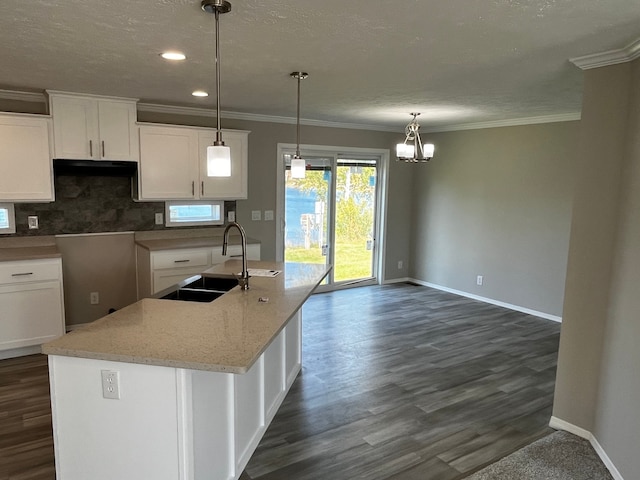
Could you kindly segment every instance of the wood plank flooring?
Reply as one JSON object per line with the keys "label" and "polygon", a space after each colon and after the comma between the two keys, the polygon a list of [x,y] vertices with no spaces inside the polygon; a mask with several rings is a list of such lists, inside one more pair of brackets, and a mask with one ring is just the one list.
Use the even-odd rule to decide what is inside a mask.
{"label": "wood plank flooring", "polygon": [[560,324],[420,286],[398,284],[353,289],[314,295],[303,309],[303,370],[243,474],[242,480],[399,479],[444,480],[461,478],[552,431],[547,427],[551,412]]}
{"label": "wood plank flooring", "polygon": [[[398,284],[350,289],[312,296],[303,311],[303,370],[242,476],[242,480],[324,480],[328,479],[447,480],[461,478],[552,431],[547,427],[551,412],[560,324],[419,286]],[[46,357],[38,355],[0,361],[0,480],[51,480],[55,479]]]}

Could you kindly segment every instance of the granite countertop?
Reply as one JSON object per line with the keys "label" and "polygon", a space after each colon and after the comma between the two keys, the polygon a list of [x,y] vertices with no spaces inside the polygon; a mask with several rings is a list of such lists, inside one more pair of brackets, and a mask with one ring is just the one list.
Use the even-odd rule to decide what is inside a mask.
{"label": "granite countertop", "polygon": [[39,237],[11,237],[0,239],[0,261],[9,261],[32,260],[51,258],[61,258],[61,254],[56,245],[54,236],[41,236]]}
{"label": "granite countertop", "polygon": [[[136,239],[136,244],[141,246],[151,251],[191,248],[210,247],[223,246],[223,236],[210,236],[204,237],[167,238],[147,239]],[[239,236],[230,235],[229,244],[239,244],[241,240]],[[252,244],[261,243],[258,240],[247,238],[247,244]]]}
{"label": "granite countertop", "polygon": [[[286,325],[330,270],[323,265],[289,264],[249,260],[249,268],[283,271],[275,277],[250,277],[250,290],[244,291],[237,287],[210,303],[187,302],[146,298],[41,346],[43,353],[103,360],[232,373],[245,373]],[[206,270],[206,274],[230,274],[241,270],[241,261],[230,260]],[[268,302],[258,302],[261,297],[268,298]]]}

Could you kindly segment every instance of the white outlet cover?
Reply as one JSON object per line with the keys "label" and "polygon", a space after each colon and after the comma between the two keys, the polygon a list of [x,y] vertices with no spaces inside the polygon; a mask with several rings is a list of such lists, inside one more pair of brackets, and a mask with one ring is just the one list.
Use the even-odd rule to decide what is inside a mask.
{"label": "white outlet cover", "polygon": [[163,217],[163,213],[155,213],[155,224],[158,225],[162,225],[164,222]]}
{"label": "white outlet cover", "polygon": [[236,218],[235,211],[229,211],[228,214],[228,221],[230,222],[234,222]]}
{"label": "white outlet cover", "polygon": [[113,399],[120,400],[120,391],[119,372],[110,370],[101,370],[103,398],[108,399]]}

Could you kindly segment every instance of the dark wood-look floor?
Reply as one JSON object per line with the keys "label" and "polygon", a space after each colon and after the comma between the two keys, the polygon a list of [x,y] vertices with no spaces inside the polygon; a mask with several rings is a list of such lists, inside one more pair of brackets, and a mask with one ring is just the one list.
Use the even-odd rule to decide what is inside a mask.
{"label": "dark wood-look floor", "polygon": [[[304,308],[303,345],[303,370],[243,474],[241,480],[330,479],[444,480],[461,478],[551,431],[547,426],[551,412],[560,324],[423,287],[400,284],[346,290],[312,296]],[[46,357],[40,355],[0,361],[0,480],[54,480],[54,468]]]}
{"label": "dark wood-look floor", "polygon": [[551,413],[560,324],[423,287],[400,284],[345,290],[313,296],[303,309],[303,370],[243,474],[242,480],[318,480],[333,479],[444,480],[461,478],[550,432],[548,425]]}
{"label": "dark wood-look floor", "polygon": [[48,376],[47,357],[42,355],[0,360],[0,480],[55,480],[53,440]]}

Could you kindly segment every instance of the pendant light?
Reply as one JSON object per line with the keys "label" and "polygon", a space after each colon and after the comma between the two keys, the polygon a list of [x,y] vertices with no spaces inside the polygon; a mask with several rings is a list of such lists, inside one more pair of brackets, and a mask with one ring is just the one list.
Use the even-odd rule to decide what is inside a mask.
{"label": "pendant light", "polygon": [[306,163],[304,159],[302,159],[300,152],[300,86],[301,80],[308,78],[308,73],[304,72],[294,72],[289,75],[298,80],[297,85],[297,145],[296,152],[291,161],[291,177],[300,179],[305,177],[306,167]]}
{"label": "pendant light", "polygon": [[207,175],[210,177],[231,177],[231,157],[230,148],[223,143],[220,121],[220,57],[219,42],[219,14],[228,13],[231,9],[231,5],[228,1],[222,0],[202,0],[201,7],[203,11],[215,14],[215,49],[216,87],[216,115],[217,123],[216,138],[213,144],[207,147]]}

